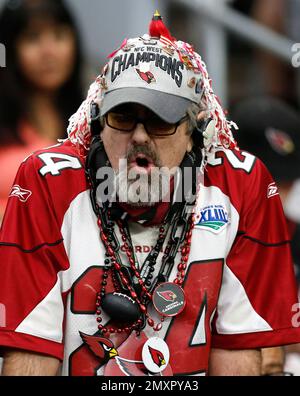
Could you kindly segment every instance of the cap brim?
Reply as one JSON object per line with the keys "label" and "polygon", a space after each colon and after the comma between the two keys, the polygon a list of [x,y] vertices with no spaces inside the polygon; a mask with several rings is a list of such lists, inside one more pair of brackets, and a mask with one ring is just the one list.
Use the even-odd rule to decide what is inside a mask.
{"label": "cap brim", "polygon": [[192,102],[188,99],[173,95],[158,91],[145,88],[131,88],[121,88],[107,93],[104,97],[100,112],[102,116],[115,107],[122,104],[129,103],[135,103],[143,105],[151,110],[166,122],[171,123],[175,123],[185,116],[188,108]]}

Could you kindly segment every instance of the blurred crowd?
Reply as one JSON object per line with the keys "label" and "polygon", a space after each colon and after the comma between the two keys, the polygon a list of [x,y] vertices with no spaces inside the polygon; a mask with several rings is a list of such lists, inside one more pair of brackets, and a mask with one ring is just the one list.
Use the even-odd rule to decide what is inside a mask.
{"label": "blurred crowd", "polygon": [[[65,139],[68,120],[80,105],[85,93],[83,66],[90,60],[83,60],[80,33],[71,10],[63,0],[8,0],[0,11],[0,42],[6,46],[7,51],[6,68],[0,68],[0,221],[20,162],[36,149],[56,144],[58,139]],[[252,152],[264,161],[275,179],[284,205],[291,236],[296,275],[300,283],[300,109],[299,70],[268,52],[253,47],[228,33],[229,85],[229,115],[240,127],[235,136],[240,148]],[[236,0],[229,2],[232,8],[296,42],[300,42],[300,0]],[[197,27],[186,29],[195,18],[187,8],[173,1],[168,3],[166,21],[173,33],[190,42],[195,42],[195,36],[199,35]],[[277,349],[277,359],[285,359],[285,370],[300,375],[300,346],[291,346],[285,353]],[[101,38],[97,39],[101,49]]]}
{"label": "blurred crowd", "polygon": [[0,217],[2,217],[15,174],[21,161],[33,151],[57,143],[57,138],[66,138],[66,129],[69,116],[74,113],[79,106],[83,98],[83,88],[81,84],[81,53],[79,35],[72,16],[62,0],[25,0],[23,1],[9,1],[5,4],[0,16],[0,42],[4,44],[7,49],[6,67],[0,69],[0,166],[3,170],[1,174],[0,191]]}

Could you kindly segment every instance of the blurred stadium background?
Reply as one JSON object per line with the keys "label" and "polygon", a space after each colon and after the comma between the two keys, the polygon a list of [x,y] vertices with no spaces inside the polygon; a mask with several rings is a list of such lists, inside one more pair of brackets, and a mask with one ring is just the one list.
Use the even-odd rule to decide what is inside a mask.
{"label": "blurred stadium background", "polygon": [[[108,54],[118,47],[125,37],[134,37],[146,32],[153,13],[158,8],[172,35],[193,44],[206,63],[216,92],[225,108],[229,110],[245,98],[250,96],[271,95],[283,100],[299,113],[300,105],[300,66],[296,67],[292,65],[293,45],[300,42],[300,0],[125,0],[66,0],[77,21],[82,38],[85,62],[87,66],[85,79],[87,87],[100,71]],[[300,222],[299,198],[300,194],[300,182],[297,182],[293,195],[297,197],[293,213],[299,213],[296,221]],[[0,9],[6,0],[0,0]],[[299,366],[299,355],[296,355],[297,362]],[[10,0],[17,2],[21,0]]]}
{"label": "blurred stadium background", "polygon": [[[292,80],[288,77],[296,71],[291,65],[292,54],[292,45],[296,42],[300,42],[300,0],[294,0],[128,0],[120,2],[119,0],[91,0],[87,2],[82,0],[66,0],[77,21],[82,35],[86,63],[91,66],[96,74],[108,53],[119,45],[125,36],[133,37],[147,31],[148,24],[154,10],[158,8],[172,34],[194,44],[205,60],[214,83],[214,88],[225,106],[230,106],[245,96],[267,93],[276,94],[295,105],[299,105],[299,84],[284,85]],[[276,65],[284,71],[281,81],[270,87],[270,76],[262,64],[264,60],[261,53],[273,54]],[[255,14],[257,3],[270,3],[270,12],[260,17]],[[5,1],[0,0],[0,10]],[[285,11],[280,13],[280,8]]]}

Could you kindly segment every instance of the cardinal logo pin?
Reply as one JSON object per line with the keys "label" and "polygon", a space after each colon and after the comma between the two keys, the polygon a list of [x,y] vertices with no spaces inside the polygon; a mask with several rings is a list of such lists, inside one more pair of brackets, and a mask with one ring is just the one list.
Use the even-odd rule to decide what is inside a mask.
{"label": "cardinal logo pin", "polygon": [[160,338],[156,337],[152,337],[146,341],[143,347],[142,354],[142,359],[145,366],[150,372],[155,373],[159,373],[163,371],[168,365],[170,357],[170,354],[168,346],[165,341]]}
{"label": "cardinal logo pin", "polygon": [[181,313],[185,307],[186,301],[184,292],[182,288],[178,285],[174,283],[170,282],[162,283],[156,287],[153,293],[152,300],[154,307],[159,314],[165,316],[170,317],[175,316]]}

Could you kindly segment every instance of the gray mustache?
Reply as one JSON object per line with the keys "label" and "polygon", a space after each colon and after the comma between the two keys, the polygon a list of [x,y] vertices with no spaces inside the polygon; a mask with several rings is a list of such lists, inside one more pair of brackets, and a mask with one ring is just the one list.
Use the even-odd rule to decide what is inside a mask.
{"label": "gray mustache", "polygon": [[149,147],[149,146],[144,145],[140,145],[138,146],[132,146],[128,151],[126,156],[127,162],[130,162],[136,158],[138,154],[143,154],[148,157],[152,160],[154,165],[158,167],[161,167],[161,162],[156,152]]}

